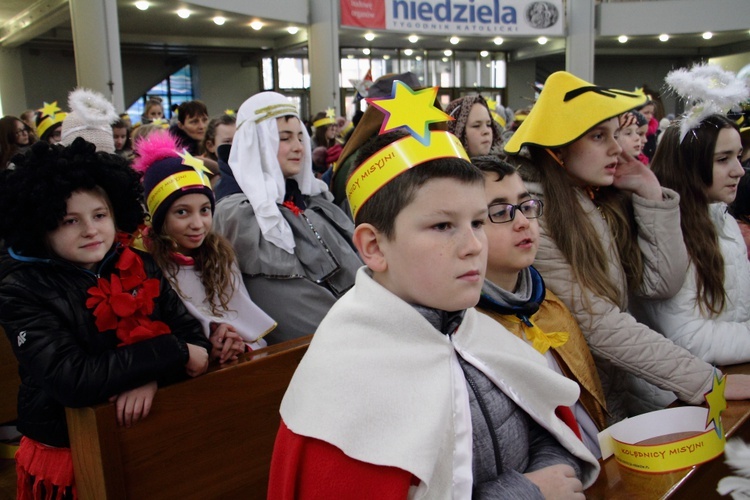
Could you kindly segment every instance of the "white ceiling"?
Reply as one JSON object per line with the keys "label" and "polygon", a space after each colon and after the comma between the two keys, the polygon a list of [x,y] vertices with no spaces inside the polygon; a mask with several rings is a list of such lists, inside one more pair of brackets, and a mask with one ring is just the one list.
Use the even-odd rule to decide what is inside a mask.
{"label": "white ceiling", "polygon": [[[253,53],[283,49],[301,53],[306,50],[306,32],[304,28],[294,37],[285,30],[291,23],[264,19],[264,28],[256,32],[248,24],[257,18],[184,3],[180,0],[149,0],[152,5],[146,12],[135,9],[134,0],[117,0],[121,42],[125,49],[175,51],[221,50]],[[393,49],[397,47],[433,50],[450,48],[456,51],[502,51],[533,56],[560,52],[565,40],[554,40],[546,48],[540,47],[533,37],[508,38],[499,47],[488,37],[464,37],[457,46],[451,46],[447,36],[423,36],[415,46],[406,41],[407,34],[392,33],[379,35],[371,42],[365,41],[362,30],[350,29],[339,29],[339,43],[342,49],[353,48]],[[750,35],[747,30],[717,33],[711,40],[704,40],[697,34],[675,35],[666,43],[659,42],[655,36],[632,37],[626,44],[621,44],[613,37],[596,37],[596,54],[669,55],[681,56],[694,55],[713,56],[736,52],[739,46],[750,52]],[[69,16],[53,29],[33,38],[29,43],[70,44],[72,39]],[[22,0],[0,0],[0,26],[29,6],[30,2]],[[181,19],[176,14],[177,9],[186,5],[193,11],[189,19]],[[221,15],[228,19],[223,26],[218,26],[210,20],[214,15]]]}

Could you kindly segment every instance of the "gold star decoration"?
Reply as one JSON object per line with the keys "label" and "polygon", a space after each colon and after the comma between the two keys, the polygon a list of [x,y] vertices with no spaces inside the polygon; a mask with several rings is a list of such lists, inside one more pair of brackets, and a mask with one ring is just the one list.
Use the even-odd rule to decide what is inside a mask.
{"label": "gold star decoration", "polygon": [[706,428],[713,422],[717,433],[721,438],[723,435],[723,429],[720,417],[722,412],[727,408],[727,405],[724,393],[726,380],[726,374],[719,379],[716,371],[714,372],[713,382],[711,390],[704,395],[709,407],[706,422]]}
{"label": "gold star decoration", "polygon": [[43,116],[50,116],[54,118],[55,113],[62,111],[57,104],[57,101],[55,101],[51,103],[44,102],[44,106],[41,108],[39,110]]}
{"label": "gold star decoration", "polygon": [[205,166],[203,161],[200,159],[191,155],[188,151],[183,150],[183,153],[177,153],[183,159],[182,164],[188,166],[192,167],[198,174],[205,178],[205,174],[212,174],[212,172]]}
{"label": "gold star decoration", "polygon": [[439,87],[432,87],[417,91],[413,90],[403,82],[397,80],[393,82],[392,97],[376,98],[368,98],[367,102],[384,112],[385,116],[379,133],[383,134],[401,127],[405,127],[418,140],[425,145],[429,145],[429,124],[432,123],[453,120],[450,116],[438,108],[434,104]]}
{"label": "gold star decoration", "polygon": [[336,111],[334,108],[330,107],[326,109],[326,117],[331,119],[335,120],[336,116]]}

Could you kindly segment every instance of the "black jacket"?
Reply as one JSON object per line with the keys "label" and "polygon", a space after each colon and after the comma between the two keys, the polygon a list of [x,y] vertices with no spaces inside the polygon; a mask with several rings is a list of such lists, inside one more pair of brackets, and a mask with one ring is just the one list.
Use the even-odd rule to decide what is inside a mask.
{"label": "black jacket", "polygon": [[[169,324],[172,333],[121,347],[114,331],[98,332],[92,311],[86,307],[87,290],[96,284],[97,274],[63,261],[12,256],[4,251],[0,257],[0,324],[4,329],[18,360],[21,383],[18,399],[18,428],[21,433],[44,444],[59,447],[69,447],[64,407],[82,407],[106,402],[109,397],[157,379],[160,385],[184,378],[188,355],[186,342],[211,349],[199,322],[191,316],[149,255],[142,255],[147,276],[161,279],[160,291],[151,318]],[[120,254],[113,250],[104,260],[97,271],[101,277],[109,278]]]}

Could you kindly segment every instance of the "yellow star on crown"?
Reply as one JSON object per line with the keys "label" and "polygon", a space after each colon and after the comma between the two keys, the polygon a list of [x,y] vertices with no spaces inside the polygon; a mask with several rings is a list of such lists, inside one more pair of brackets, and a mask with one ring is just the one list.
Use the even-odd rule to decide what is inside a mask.
{"label": "yellow star on crown", "polygon": [[326,117],[331,119],[335,119],[336,117],[336,111],[334,108],[330,107],[326,109]]}
{"label": "yellow star on crown", "polygon": [[235,116],[236,114],[234,110],[232,109],[226,109],[224,112],[225,115],[231,116]]}
{"label": "yellow star on crown", "polygon": [[57,101],[55,101],[51,103],[44,102],[44,106],[41,108],[39,110],[43,116],[50,116],[54,118],[55,113],[62,111],[57,104]]}
{"label": "yellow star on crown", "polygon": [[382,134],[403,127],[407,128],[413,136],[425,145],[429,145],[429,124],[432,123],[452,120],[454,119],[434,105],[438,90],[438,87],[427,88],[419,91],[415,91],[401,81],[396,80],[393,84],[392,97],[380,98],[368,98],[367,102],[381,110],[385,115],[379,134]]}
{"label": "yellow star on crown", "polygon": [[205,174],[213,174],[204,164],[204,162],[200,159],[191,155],[188,151],[183,150],[183,153],[177,153],[183,159],[182,164],[188,166],[192,167],[198,174],[202,176]]}
{"label": "yellow star on crown", "polygon": [[720,438],[723,436],[723,429],[720,417],[722,412],[727,408],[727,405],[724,393],[726,385],[726,374],[720,380],[714,370],[712,389],[704,395],[709,407],[706,422],[706,428],[713,421],[715,429]]}

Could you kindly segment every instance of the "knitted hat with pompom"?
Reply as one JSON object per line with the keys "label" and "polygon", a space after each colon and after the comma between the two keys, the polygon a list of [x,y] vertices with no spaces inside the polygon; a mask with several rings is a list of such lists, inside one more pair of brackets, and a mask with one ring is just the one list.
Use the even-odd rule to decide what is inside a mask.
{"label": "knitted hat with pompom", "polygon": [[151,223],[154,230],[160,232],[168,210],[177,199],[185,195],[195,193],[205,194],[210,201],[212,213],[215,207],[215,197],[207,173],[209,172],[200,159],[196,158],[185,152],[179,152],[175,138],[165,131],[156,131],[135,143],[135,151],[138,156],[133,165],[133,169],[143,172],[143,182],[147,207],[151,217]]}
{"label": "knitted hat with pompom", "polygon": [[71,111],[62,123],[61,144],[68,146],[79,136],[96,146],[96,150],[111,153],[115,152],[114,140],[111,125],[119,118],[112,103],[101,94],[92,90],[79,88],[72,91],[69,95],[69,106]]}

